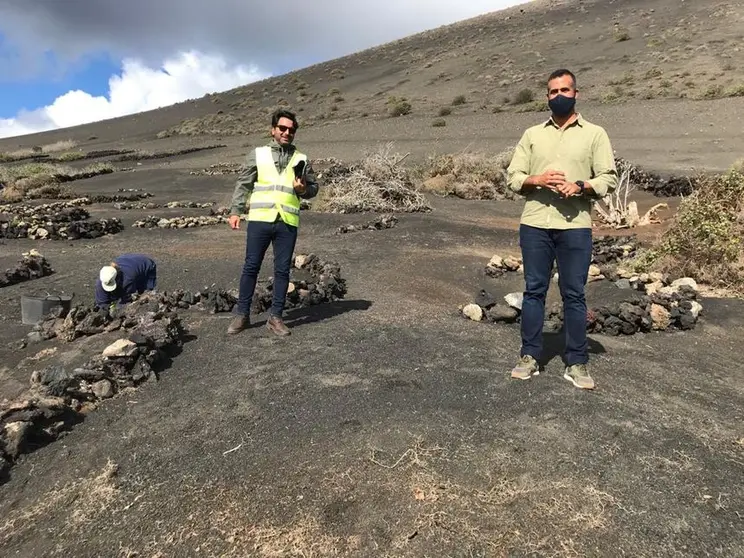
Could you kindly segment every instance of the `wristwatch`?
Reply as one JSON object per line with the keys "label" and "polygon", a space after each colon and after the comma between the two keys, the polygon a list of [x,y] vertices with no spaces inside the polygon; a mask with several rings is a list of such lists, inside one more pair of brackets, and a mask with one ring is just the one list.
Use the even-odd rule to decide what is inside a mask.
{"label": "wristwatch", "polygon": [[580,180],[578,180],[574,182],[580,189],[580,194],[583,194],[585,186],[584,181]]}

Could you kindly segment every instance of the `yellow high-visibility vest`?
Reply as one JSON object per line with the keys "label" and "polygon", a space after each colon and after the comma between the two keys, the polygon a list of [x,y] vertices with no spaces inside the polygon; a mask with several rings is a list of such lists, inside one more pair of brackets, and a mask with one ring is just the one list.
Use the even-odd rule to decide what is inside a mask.
{"label": "yellow high-visibility vest", "polygon": [[258,178],[254,184],[253,191],[249,199],[248,221],[275,222],[278,213],[284,222],[295,227],[299,227],[300,207],[300,200],[295,191],[293,185],[295,177],[294,166],[301,161],[307,161],[307,157],[299,151],[295,151],[286,168],[281,174],[277,171],[270,146],[256,148],[255,152]]}

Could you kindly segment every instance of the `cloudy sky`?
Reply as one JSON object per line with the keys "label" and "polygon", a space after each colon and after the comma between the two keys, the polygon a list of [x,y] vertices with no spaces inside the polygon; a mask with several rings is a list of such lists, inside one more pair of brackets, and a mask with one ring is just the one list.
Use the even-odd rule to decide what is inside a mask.
{"label": "cloudy sky", "polygon": [[277,75],[434,27],[518,4],[525,0],[377,0],[376,4],[353,0],[317,0],[313,2],[289,2],[237,0],[0,0],[0,138],[94,121],[161,107],[211,92],[222,91],[272,75]]}

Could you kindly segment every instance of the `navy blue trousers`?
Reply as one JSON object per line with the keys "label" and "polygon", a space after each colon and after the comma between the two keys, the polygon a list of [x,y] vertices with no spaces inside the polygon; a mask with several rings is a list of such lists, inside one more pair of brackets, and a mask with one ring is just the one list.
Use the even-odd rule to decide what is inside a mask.
{"label": "navy blue trousers", "polygon": [[521,356],[530,355],[539,361],[543,348],[543,329],[546,295],[550,284],[553,262],[557,261],[559,277],[560,292],[563,299],[565,344],[564,358],[567,366],[588,363],[587,334],[587,311],[585,297],[585,287],[592,255],[592,237],[590,228],[561,230],[557,229],[543,229],[520,224],[519,236],[523,262],[525,283],[522,311],[521,332],[522,343]]}
{"label": "navy blue trousers", "polygon": [[281,317],[284,309],[289,281],[290,270],[298,229],[279,220],[274,222],[248,221],[245,259],[240,280],[239,296],[236,313],[245,315],[249,314],[260,268],[269,245],[273,245],[274,265],[273,301],[270,311],[270,315]]}

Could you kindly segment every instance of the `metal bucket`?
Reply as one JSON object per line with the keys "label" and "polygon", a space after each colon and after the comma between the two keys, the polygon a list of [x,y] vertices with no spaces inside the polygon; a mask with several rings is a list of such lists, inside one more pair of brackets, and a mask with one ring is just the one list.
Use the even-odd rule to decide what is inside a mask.
{"label": "metal bucket", "polygon": [[69,312],[73,295],[21,295],[21,305],[22,323],[26,325],[35,325],[44,319],[46,315],[60,307],[63,309],[65,315]]}

